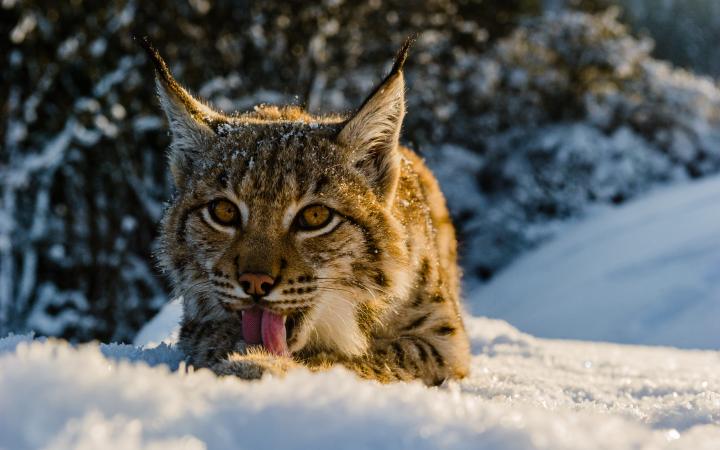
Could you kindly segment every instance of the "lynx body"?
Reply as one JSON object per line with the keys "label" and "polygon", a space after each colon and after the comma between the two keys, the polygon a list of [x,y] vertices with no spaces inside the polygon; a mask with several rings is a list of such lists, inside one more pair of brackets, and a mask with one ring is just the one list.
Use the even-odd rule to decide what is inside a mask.
{"label": "lynx body", "polygon": [[398,143],[405,109],[403,67],[409,45],[403,46],[390,73],[352,117],[314,117],[295,107],[258,107],[252,112],[227,116],[194,99],[175,80],[157,51],[144,39],[143,44],[155,65],[160,101],[169,121],[173,137],[168,160],[178,192],[166,210],[162,225],[159,258],[185,305],[179,343],[193,365],[209,368],[217,373],[251,379],[266,373],[281,374],[299,365],[316,371],[339,363],[363,377],[384,381],[420,379],[431,386],[449,378],[463,378],[468,372],[469,346],[460,314],[455,234],[442,194],[434,177],[416,154]]}

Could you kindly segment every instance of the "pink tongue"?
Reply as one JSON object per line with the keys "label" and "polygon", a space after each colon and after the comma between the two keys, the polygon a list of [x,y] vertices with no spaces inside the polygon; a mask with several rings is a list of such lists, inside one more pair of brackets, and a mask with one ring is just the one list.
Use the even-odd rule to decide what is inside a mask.
{"label": "pink tongue", "polygon": [[283,316],[266,310],[263,312],[261,328],[262,340],[264,346],[269,352],[278,355],[289,355],[286,339],[286,330]]}
{"label": "pink tongue", "polygon": [[283,316],[257,307],[253,307],[242,312],[242,329],[245,342],[251,345],[257,345],[262,343],[268,352],[278,355],[289,355],[286,339],[286,331]]}
{"label": "pink tongue", "polygon": [[256,345],[261,344],[261,330],[262,308],[254,307],[242,311],[242,324],[243,338],[247,344]]}

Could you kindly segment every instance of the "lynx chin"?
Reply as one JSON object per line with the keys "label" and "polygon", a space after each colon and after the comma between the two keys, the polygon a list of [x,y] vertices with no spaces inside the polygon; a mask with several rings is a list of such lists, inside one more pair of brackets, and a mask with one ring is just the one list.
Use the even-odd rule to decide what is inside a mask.
{"label": "lynx chin", "polygon": [[253,379],[268,373],[279,375],[300,366],[319,371],[339,363],[363,377],[383,382],[418,379],[431,386],[468,374],[469,344],[460,314],[459,285],[455,233],[438,183],[418,155],[398,143],[405,111],[403,67],[411,41],[404,43],[389,74],[350,117],[311,115],[297,107],[258,106],[251,112],[226,115],[191,96],[174,78],[163,59],[146,38],[140,41],[155,66],[158,95],[173,134],[168,160],[177,191],[163,218],[158,256],[184,306],[179,345],[194,366],[209,368],[218,374]]}

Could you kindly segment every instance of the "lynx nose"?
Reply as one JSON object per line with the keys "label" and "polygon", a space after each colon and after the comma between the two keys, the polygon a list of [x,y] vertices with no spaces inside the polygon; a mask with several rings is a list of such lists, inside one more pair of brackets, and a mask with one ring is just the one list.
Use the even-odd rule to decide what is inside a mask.
{"label": "lynx nose", "polygon": [[267,295],[273,287],[275,280],[269,275],[262,273],[249,273],[247,272],[240,275],[238,281],[245,293],[256,298]]}

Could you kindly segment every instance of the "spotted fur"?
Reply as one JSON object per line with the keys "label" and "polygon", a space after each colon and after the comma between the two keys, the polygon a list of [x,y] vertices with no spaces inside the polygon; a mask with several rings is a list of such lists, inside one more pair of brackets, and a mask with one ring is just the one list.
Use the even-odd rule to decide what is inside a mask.
{"label": "spotted fur", "polygon": [[[280,374],[300,364],[317,371],[340,363],[363,377],[384,381],[419,379],[430,385],[450,378],[462,378],[468,373],[469,345],[460,315],[455,231],[436,180],[417,155],[397,142],[405,112],[403,66],[409,45],[405,44],[389,74],[352,117],[312,116],[296,107],[258,107],[251,112],[226,116],[197,100],[177,83],[157,51],[145,40],[143,44],[156,68],[159,97],[170,124],[173,139],[169,154],[170,168],[178,190],[162,221],[159,258],[185,305],[179,344],[195,366],[212,368],[217,374],[256,378],[267,372]],[[240,274],[247,271],[269,273],[278,281],[270,294],[259,301],[262,307],[287,316],[294,326],[288,341],[290,357],[278,357],[244,343],[241,328],[241,311],[254,303],[237,282]],[[310,204],[323,204],[336,212],[331,227],[318,233],[300,232],[294,225],[299,210]],[[220,197],[235,203],[241,216],[236,226],[226,227],[212,221],[207,206]]]}

